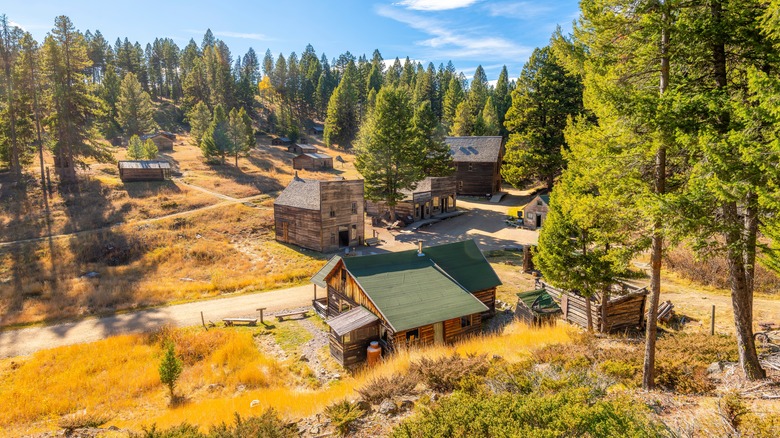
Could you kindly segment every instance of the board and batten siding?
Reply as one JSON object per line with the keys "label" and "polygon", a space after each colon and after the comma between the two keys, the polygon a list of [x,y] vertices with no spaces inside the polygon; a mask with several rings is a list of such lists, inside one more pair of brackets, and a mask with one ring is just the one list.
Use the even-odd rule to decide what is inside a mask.
{"label": "board and batten siding", "polygon": [[293,244],[316,251],[324,251],[322,228],[321,225],[321,216],[319,211],[280,205],[274,206],[274,218],[275,224],[276,240],[285,243]]}
{"label": "board and batten siding", "polygon": [[[363,180],[355,180],[353,181],[321,181],[320,186],[321,214],[323,245],[323,252],[339,250],[340,246],[339,237],[340,227],[346,227],[349,234],[349,246],[357,246],[363,243],[365,225],[364,216],[364,189]],[[355,231],[353,234],[353,226]]]}
{"label": "board and batten siding", "polygon": [[499,192],[501,189],[501,177],[499,171],[499,164],[494,162],[455,162],[456,189],[458,194],[465,195],[482,196]]}

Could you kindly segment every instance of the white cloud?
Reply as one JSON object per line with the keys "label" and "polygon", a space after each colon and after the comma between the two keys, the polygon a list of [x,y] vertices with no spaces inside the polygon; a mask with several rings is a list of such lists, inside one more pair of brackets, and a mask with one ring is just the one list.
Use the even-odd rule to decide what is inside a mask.
{"label": "white cloud", "polygon": [[404,0],[395,4],[403,6],[409,9],[425,11],[438,11],[456,9],[467,7],[479,1],[480,0]]}
{"label": "white cloud", "polygon": [[268,41],[272,39],[264,34],[256,33],[248,33],[225,31],[214,32],[215,36],[232,38],[247,39],[261,41]]}
{"label": "white cloud", "polygon": [[419,45],[433,49],[434,53],[426,57],[439,59],[448,58],[459,58],[478,57],[486,59],[527,57],[533,50],[501,37],[483,35],[474,29],[458,28],[450,23],[443,23],[439,21],[385,6],[378,6],[377,10],[378,14],[405,24],[418,31],[428,34],[430,38],[416,42]]}
{"label": "white cloud", "polygon": [[507,17],[519,19],[531,19],[539,17],[554,11],[554,7],[541,3],[528,2],[524,1],[519,2],[511,2],[491,3],[485,4],[485,8],[491,16],[498,17]]}

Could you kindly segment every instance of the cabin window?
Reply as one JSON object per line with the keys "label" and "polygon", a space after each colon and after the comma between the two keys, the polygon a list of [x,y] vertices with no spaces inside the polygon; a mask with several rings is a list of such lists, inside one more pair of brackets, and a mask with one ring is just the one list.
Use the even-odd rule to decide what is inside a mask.
{"label": "cabin window", "polygon": [[419,340],[419,329],[415,329],[406,332],[406,340],[407,344],[412,344]]}
{"label": "cabin window", "polygon": [[461,317],[461,328],[465,328],[471,326],[472,322],[471,315],[467,315],[469,316],[465,316]]}
{"label": "cabin window", "polygon": [[535,205],[539,206],[542,206],[543,204],[542,200],[540,198],[538,201],[537,199],[537,204]]}
{"label": "cabin window", "polygon": [[462,190],[463,188],[463,181],[458,181],[458,190]]}
{"label": "cabin window", "polygon": [[433,198],[433,204],[434,208],[438,207],[440,203],[440,198],[437,196]]}
{"label": "cabin window", "polygon": [[346,271],[347,270],[343,269],[341,271],[341,279],[342,283],[345,283],[346,281],[347,276]]}
{"label": "cabin window", "polygon": [[331,207],[330,212],[330,217],[332,218],[336,216],[335,208]]}
{"label": "cabin window", "polygon": [[342,336],[342,343],[347,343],[351,342],[351,332]]}
{"label": "cabin window", "polygon": [[340,311],[343,312],[351,310],[351,305],[347,302],[345,300],[341,300],[340,305]]}
{"label": "cabin window", "polygon": [[380,338],[385,341],[387,341],[388,337],[388,333],[386,327],[384,326],[380,326],[379,328]]}
{"label": "cabin window", "polygon": [[474,169],[473,167],[473,163],[469,163],[468,166],[468,171],[473,171]]}
{"label": "cabin window", "polygon": [[357,225],[352,225],[351,228],[351,240],[356,240],[357,238]]}
{"label": "cabin window", "polygon": [[533,219],[534,217],[534,213],[530,212],[529,211],[526,215],[526,218],[529,219]]}
{"label": "cabin window", "polygon": [[351,210],[352,214],[357,214],[357,202],[352,202],[351,206]]}

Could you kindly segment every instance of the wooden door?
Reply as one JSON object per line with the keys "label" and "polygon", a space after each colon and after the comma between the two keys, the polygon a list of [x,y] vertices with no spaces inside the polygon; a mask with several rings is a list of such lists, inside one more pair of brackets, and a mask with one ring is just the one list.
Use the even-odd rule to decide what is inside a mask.
{"label": "wooden door", "polygon": [[442,345],[444,342],[444,333],[443,322],[438,322],[433,325],[434,329],[434,343],[437,345]]}
{"label": "wooden door", "polygon": [[287,242],[289,239],[288,234],[289,236],[288,223],[289,222],[283,222],[283,241]]}

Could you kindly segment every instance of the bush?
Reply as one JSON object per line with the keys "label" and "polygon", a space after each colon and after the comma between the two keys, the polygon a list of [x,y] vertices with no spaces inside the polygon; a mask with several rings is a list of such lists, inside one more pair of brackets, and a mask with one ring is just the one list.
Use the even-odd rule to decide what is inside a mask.
{"label": "bush", "polygon": [[102,413],[88,413],[85,409],[84,411],[65,416],[60,419],[58,424],[60,428],[64,429],[68,434],[77,429],[84,428],[96,428],[101,426],[107,422],[110,418],[106,415]]}
{"label": "bush", "polygon": [[347,400],[343,400],[331,404],[325,408],[325,414],[333,424],[337,432],[340,436],[344,436],[349,432],[351,425],[365,414],[363,410],[359,408],[357,404],[352,403]]}
{"label": "bush", "polygon": [[202,433],[197,426],[185,423],[163,430],[158,430],[154,424],[149,428],[143,428],[143,433],[130,436],[134,438],[245,438],[252,437],[275,438],[291,438],[297,436],[293,425],[284,423],[279,417],[274,409],[268,409],[258,416],[243,418],[236,412],[233,425],[222,424],[212,427],[207,435]]}
{"label": "bush", "polygon": [[390,377],[375,377],[370,380],[362,387],[356,390],[364,401],[374,404],[379,404],[383,399],[414,394],[414,390],[420,378],[417,375],[410,373],[403,374]]}
{"label": "bush", "polygon": [[456,353],[450,356],[445,356],[434,359],[424,357],[411,364],[411,369],[412,373],[417,374],[428,387],[436,391],[443,392],[449,392],[459,387],[461,380],[466,377],[471,375],[478,376],[485,376],[490,369],[490,365],[486,355],[472,356],[462,357]]}
{"label": "bush", "polygon": [[630,379],[634,377],[638,369],[638,366],[619,360],[606,360],[598,365],[598,370],[609,376],[619,379]]}

